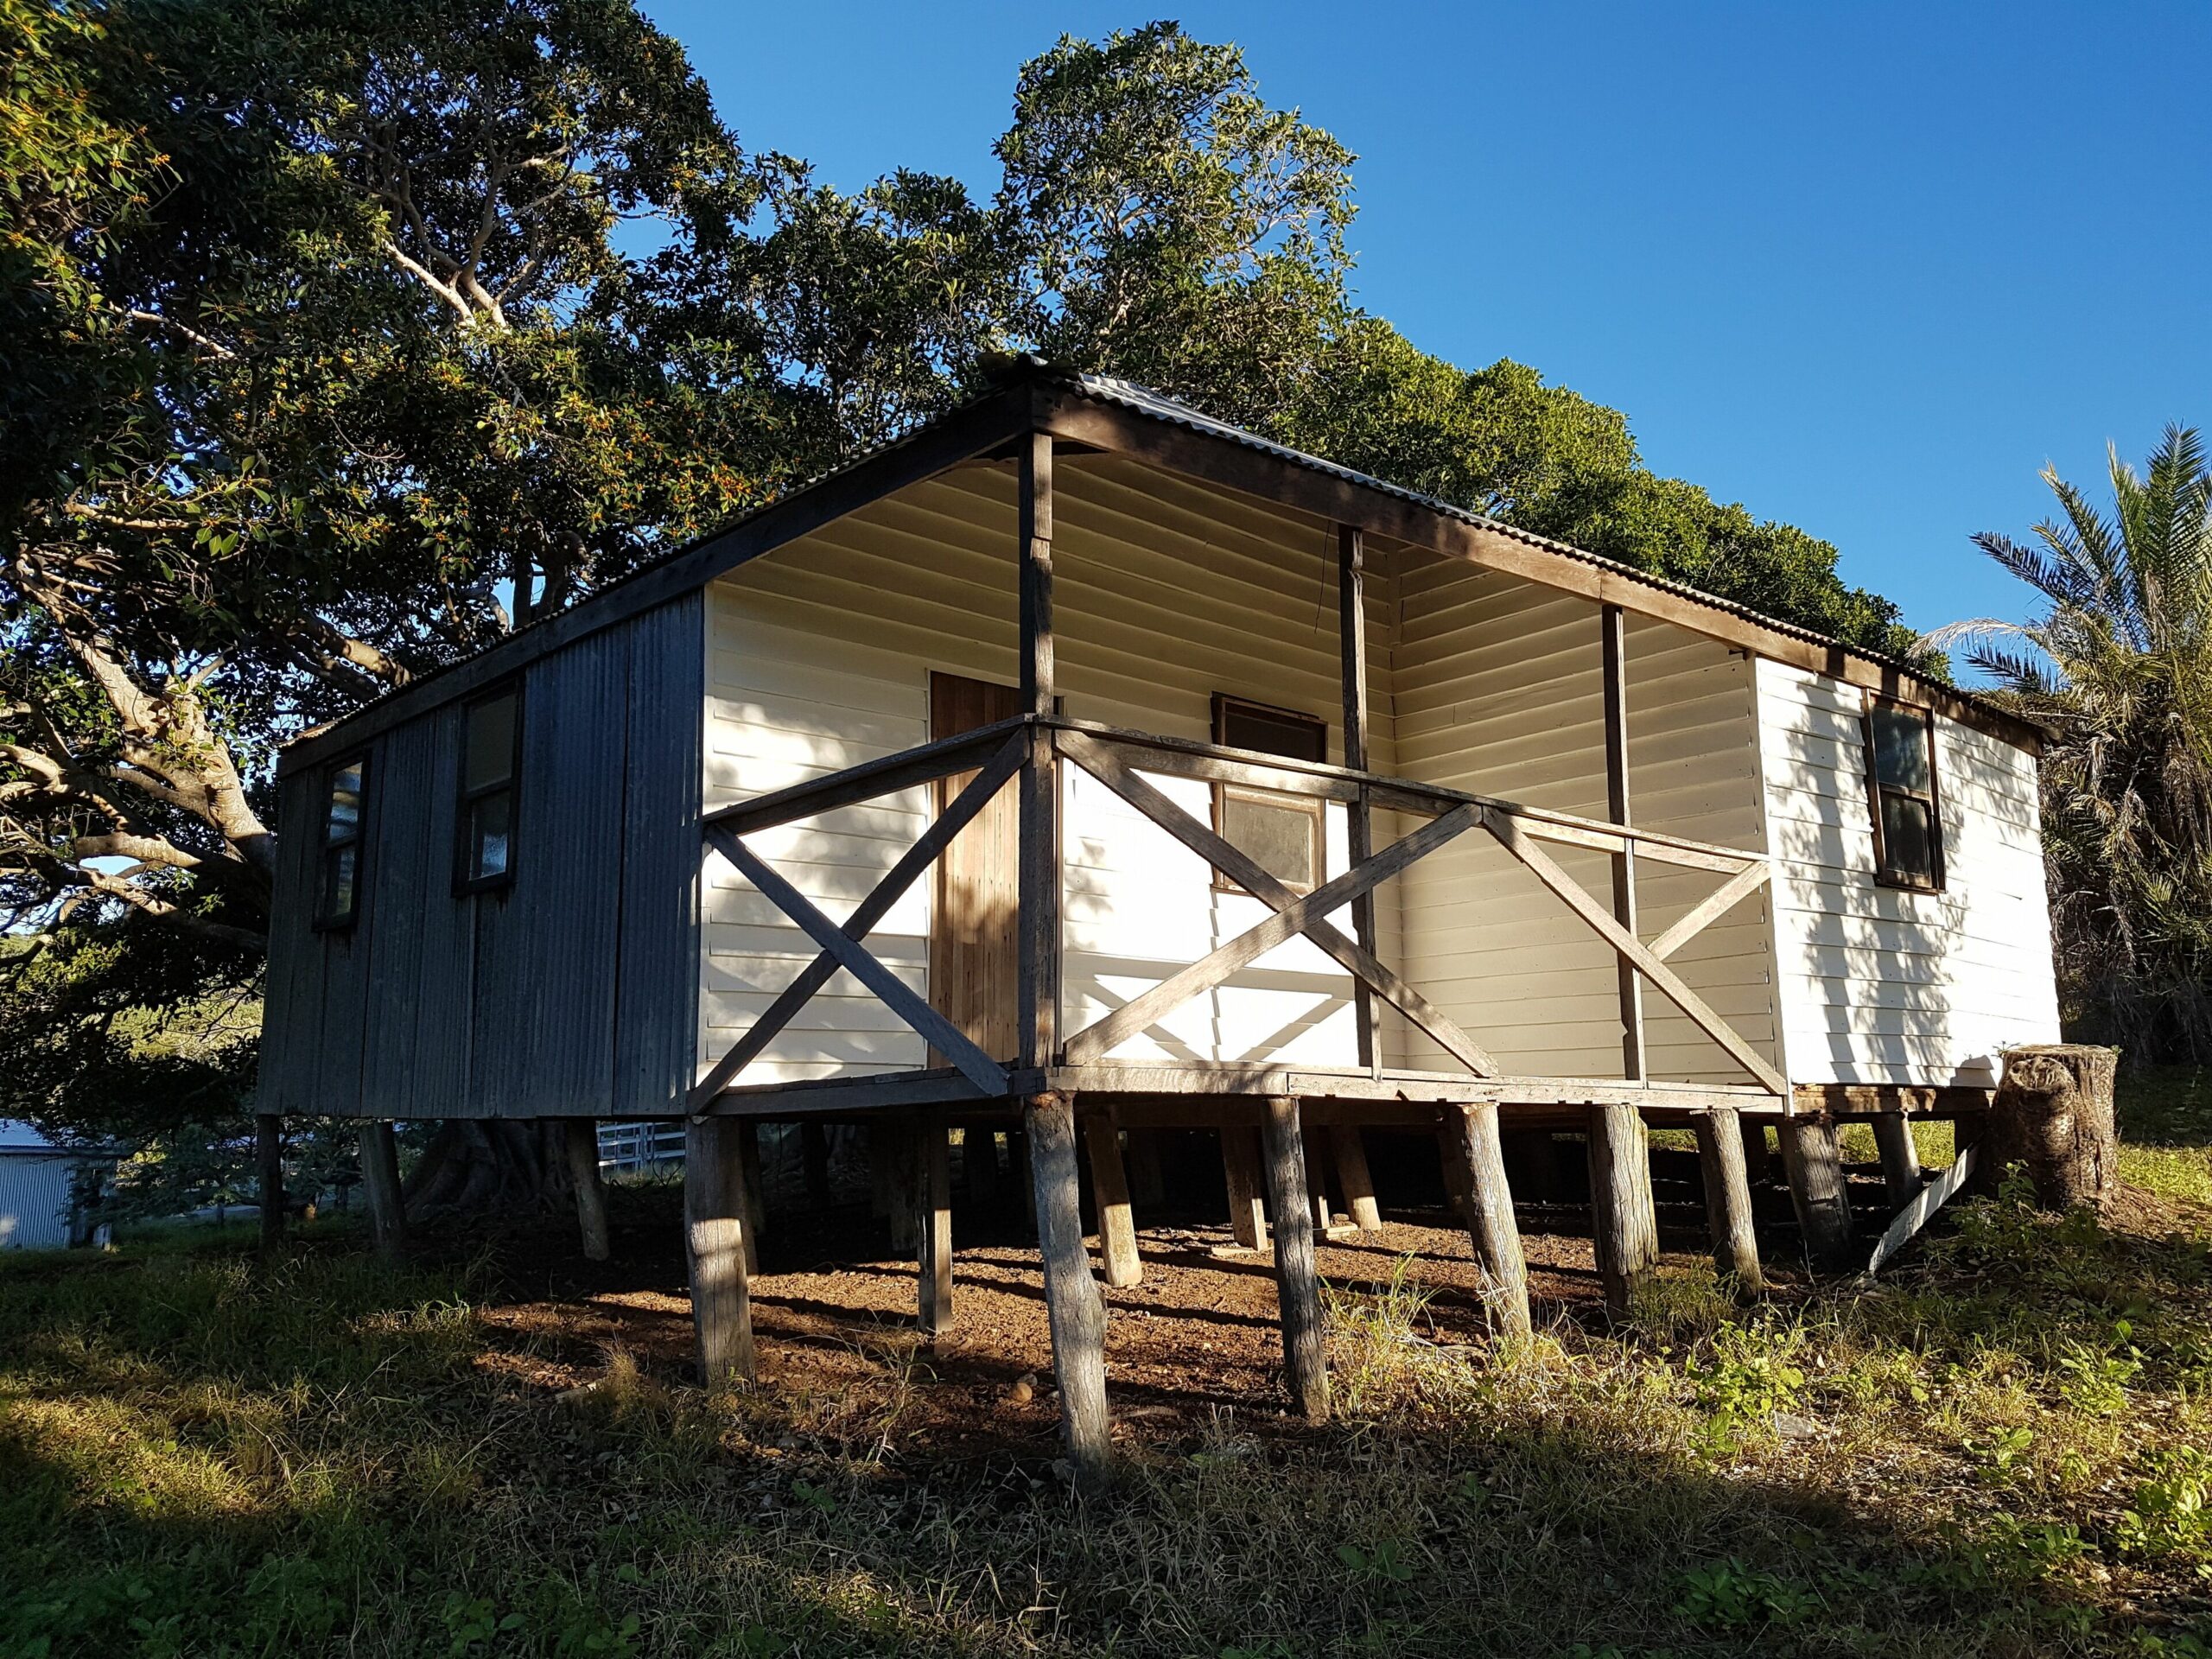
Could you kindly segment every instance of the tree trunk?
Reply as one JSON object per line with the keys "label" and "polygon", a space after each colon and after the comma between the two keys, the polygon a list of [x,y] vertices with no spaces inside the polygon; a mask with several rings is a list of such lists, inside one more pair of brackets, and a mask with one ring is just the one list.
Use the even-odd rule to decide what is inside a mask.
{"label": "tree trunk", "polygon": [[2024,1166],[2039,1207],[2059,1211],[2084,1205],[2101,1210],[2118,1181],[2113,1090],[2118,1052],[2111,1048],[2055,1044],[2005,1051],[2005,1071],[1989,1116],[1980,1155],[1994,1177],[2016,1162]]}
{"label": "tree trunk", "polygon": [[566,1119],[453,1119],[443,1122],[409,1179],[404,1198],[410,1221],[429,1222],[449,1217],[474,1220],[496,1213],[535,1214],[567,1207],[574,1195],[568,1159]]}

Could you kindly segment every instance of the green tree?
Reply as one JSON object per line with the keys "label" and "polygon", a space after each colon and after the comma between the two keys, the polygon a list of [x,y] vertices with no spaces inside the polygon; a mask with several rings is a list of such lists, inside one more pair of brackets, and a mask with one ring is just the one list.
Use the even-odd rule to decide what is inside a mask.
{"label": "green tree", "polygon": [[2061,982],[2069,1020],[2088,1034],[2122,1043],[2133,1060],[2212,1058],[2212,481],[2197,432],[2173,426],[2140,474],[2113,451],[2109,459],[2110,514],[2049,468],[2043,474],[2060,507],[2024,541],[1994,532],[1974,537],[1984,552],[2036,590],[2048,607],[2042,617],[2021,625],[1982,618],[1939,631],[1937,643],[1962,645],[1970,661],[1997,677],[2005,698],[2055,732],[2042,764],[2044,842]]}

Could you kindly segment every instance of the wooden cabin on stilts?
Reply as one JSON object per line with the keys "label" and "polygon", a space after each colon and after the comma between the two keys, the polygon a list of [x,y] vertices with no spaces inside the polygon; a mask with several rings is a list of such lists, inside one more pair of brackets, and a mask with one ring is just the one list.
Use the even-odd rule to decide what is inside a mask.
{"label": "wooden cabin on stilts", "polygon": [[760,1213],[746,1136],[761,1123],[806,1124],[809,1185],[827,1189],[825,1125],[864,1125],[912,1232],[922,1325],[942,1332],[957,1319],[949,1144],[959,1134],[976,1180],[998,1179],[997,1138],[1031,1191],[1067,1446],[1085,1471],[1108,1455],[1105,1317],[1077,1198],[1087,1162],[1104,1278],[1123,1285],[1142,1272],[1131,1205],[1160,1184],[1159,1134],[1217,1133],[1235,1236],[1274,1255],[1288,1394],[1312,1417],[1328,1410],[1316,1238],[1332,1211],[1375,1225],[1374,1137],[1414,1135],[1440,1159],[1503,1334],[1530,1328],[1514,1185],[1560,1183],[1563,1147],[1586,1160],[1596,1259],[1610,1301],[1624,1306],[1657,1258],[1649,1130],[1694,1128],[1718,1268],[1750,1289],[1761,1274],[1751,1192],[1778,1153],[1805,1253],[1823,1268],[1853,1260],[1838,1123],[1874,1121],[1892,1206],[1927,1205],[1908,1120],[1983,1111],[2002,1048],[2057,1035],[2036,809],[2036,730],[1909,668],[1260,439],[1140,388],[1021,362],[977,400],[866,460],[289,747],[281,761],[281,851],[259,1109],[359,1116],[379,1242],[402,1239],[392,1121],[468,1116],[685,1121],[685,1202],[700,1364],[710,1382],[752,1373],[748,1281]]}

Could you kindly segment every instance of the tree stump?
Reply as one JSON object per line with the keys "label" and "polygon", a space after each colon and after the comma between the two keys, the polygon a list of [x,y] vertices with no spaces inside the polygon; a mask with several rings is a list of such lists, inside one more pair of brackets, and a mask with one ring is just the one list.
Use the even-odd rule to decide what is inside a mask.
{"label": "tree stump", "polygon": [[2005,1068],[1978,1154],[1993,1178],[2014,1163],[2024,1165],[2038,1207],[2058,1211],[2082,1205],[2101,1210],[2118,1181],[2113,1093],[2118,1051],[2076,1044],[2018,1047],[2003,1052]]}

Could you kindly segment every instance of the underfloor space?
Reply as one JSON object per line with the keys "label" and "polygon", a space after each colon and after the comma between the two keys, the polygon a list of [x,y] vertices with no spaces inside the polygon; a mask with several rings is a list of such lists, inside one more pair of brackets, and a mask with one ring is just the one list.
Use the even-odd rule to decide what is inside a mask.
{"label": "underfloor space", "polygon": [[[856,1205],[793,1219],[771,1233],[752,1290],[760,1386],[798,1403],[797,1414],[828,1435],[893,1433],[900,1443],[957,1456],[1011,1451],[1050,1459],[1060,1451],[1041,1271],[1034,1244],[1011,1224],[956,1240],[957,1328],[931,1344],[916,1330],[914,1264],[883,1255],[880,1228]],[[1106,1288],[1108,1384],[1117,1436],[1167,1443],[1204,1433],[1223,1412],[1300,1429],[1281,1392],[1282,1348],[1270,1253],[1237,1249],[1225,1224],[1197,1218],[1140,1228],[1144,1280],[1133,1288]],[[620,1191],[614,1260],[594,1267],[566,1249],[543,1270],[555,1294],[540,1298],[503,1297],[480,1310],[488,1325],[516,1339],[495,1363],[525,1387],[568,1390],[604,1376],[615,1350],[630,1355],[647,1376],[680,1385],[693,1381],[693,1335],[670,1193]],[[1469,1236],[1437,1211],[1389,1211],[1380,1233],[1338,1229],[1319,1245],[1319,1269],[1331,1294],[1359,1299],[1411,1290],[1426,1302],[1413,1325],[1419,1338],[1445,1346],[1486,1341]],[[1536,1321],[1604,1322],[1603,1305],[1587,1238],[1531,1230],[1523,1231]],[[1710,1271],[1697,1231],[1668,1228],[1669,1265],[1690,1272]],[[647,1199],[669,1211],[664,1225],[641,1226]],[[1524,1230],[1541,1213],[1524,1210]]]}

